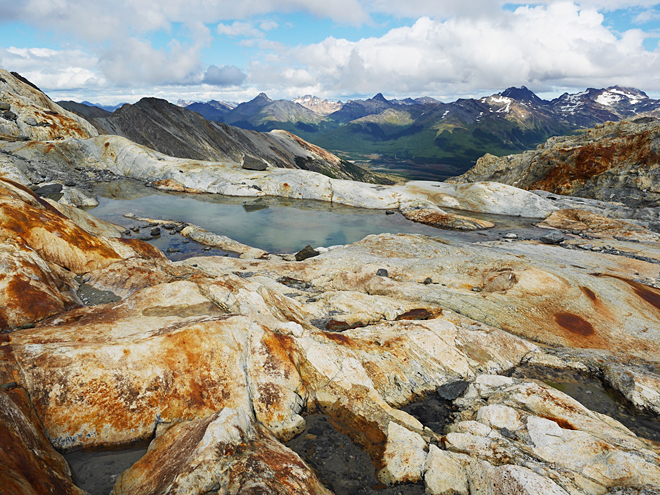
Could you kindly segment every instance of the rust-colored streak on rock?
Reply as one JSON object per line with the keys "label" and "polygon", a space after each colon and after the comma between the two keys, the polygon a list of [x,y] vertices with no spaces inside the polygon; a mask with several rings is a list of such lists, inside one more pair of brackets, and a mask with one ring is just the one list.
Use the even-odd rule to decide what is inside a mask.
{"label": "rust-colored streak on rock", "polygon": [[406,312],[396,317],[396,321],[403,320],[427,320],[429,319],[434,315],[426,309],[422,308],[417,308]]}
{"label": "rust-colored streak on rock", "polygon": [[597,302],[597,297],[595,293],[590,289],[586,287],[582,286],[583,287],[580,287],[583,293],[591,300],[595,302],[596,300]]}
{"label": "rust-colored streak on rock", "polygon": [[362,322],[358,322],[350,323],[340,320],[330,319],[325,326],[326,329],[332,332],[341,332],[347,330],[366,326],[367,324]]}
{"label": "rust-colored streak on rock", "polygon": [[68,220],[59,213],[55,214],[50,211],[42,210],[25,203],[19,204],[6,203],[0,205],[0,215],[4,217],[0,230],[0,236],[9,234],[22,238],[24,242],[38,253],[44,259],[55,263],[77,273],[82,273],[101,266],[111,260],[119,260],[120,256],[100,238],[95,237]]}
{"label": "rust-colored streak on rock", "polygon": [[324,335],[329,339],[335,342],[336,342],[347,345],[352,345],[352,339],[349,337],[340,333],[324,332]]}
{"label": "rust-colored streak on rock", "polygon": [[19,277],[15,277],[7,284],[6,294],[7,308],[20,309],[30,321],[34,321],[42,319],[65,310],[63,302],[59,299],[30,284],[30,282]]}
{"label": "rust-colored streak on rock", "polygon": [[655,307],[656,309],[660,310],[660,292],[656,289],[634,281],[626,280],[627,283],[632,287],[634,291],[637,295],[648,303]]}
{"label": "rust-colored streak on rock", "polygon": [[370,457],[377,471],[383,467],[383,456],[387,440],[387,436],[381,429],[380,425],[376,422],[371,422],[366,418],[355,415],[353,411],[343,406],[339,406],[326,413],[330,416],[330,422],[336,429],[350,437],[353,442],[359,444],[362,448]]}
{"label": "rust-colored streak on rock", "polygon": [[559,325],[573,334],[586,337],[594,335],[595,331],[592,324],[588,322],[581,317],[573,313],[565,312],[562,312],[555,314],[554,318],[558,325]]}

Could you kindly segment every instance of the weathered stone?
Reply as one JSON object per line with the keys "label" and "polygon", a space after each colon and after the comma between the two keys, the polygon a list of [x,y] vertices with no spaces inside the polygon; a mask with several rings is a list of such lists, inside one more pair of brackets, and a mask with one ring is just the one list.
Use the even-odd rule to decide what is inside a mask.
{"label": "weathered stone", "polygon": [[241,167],[244,169],[249,170],[262,171],[267,169],[268,165],[264,160],[247,155],[242,158],[243,159]]}
{"label": "weathered stone", "polygon": [[429,453],[424,468],[424,479],[426,487],[426,492],[432,495],[469,495],[469,488],[467,475],[461,463],[452,457],[451,453],[441,450],[436,445],[429,445]]}
{"label": "weathered stone", "polygon": [[502,466],[495,469],[493,479],[493,483],[494,493],[524,495],[568,495],[568,493],[551,480],[535,473],[526,467],[514,465]]}
{"label": "weathered stone", "polygon": [[296,261],[302,261],[309,258],[316,256],[318,256],[320,253],[309,245],[307,245],[301,250],[295,254],[295,257]]}
{"label": "weathered stone", "polygon": [[422,479],[427,455],[426,450],[426,443],[421,436],[391,421],[388,427],[387,442],[383,458],[384,467],[378,474],[378,478],[384,483],[389,485],[404,482],[416,482]]}
{"label": "weathered stone", "polygon": [[462,395],[469,386],[469,382],[461,380],[457,381],[453,381],[443,385],[437,389],[437,393],[442,399],[449,400],[454,400]]}

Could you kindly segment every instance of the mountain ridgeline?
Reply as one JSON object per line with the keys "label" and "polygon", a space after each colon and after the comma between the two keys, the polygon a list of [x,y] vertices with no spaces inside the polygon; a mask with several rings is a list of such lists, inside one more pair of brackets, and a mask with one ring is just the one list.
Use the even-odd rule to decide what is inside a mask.
{"label": "mountain ridgeline", "polygon": [[370,99],[333,102],[309,96],[289,100],[273,100],[263,93],[252,100],[241,104],[232,109],[214,110],[214,102],[190,104],[186,107],[210,119],[246,129],[266,132],[276,129],[286,130],[322,147],[359,161],[369,159],[372,164],[411,178],[424,179],[441,179],[463,173],[474,165],[477,159],[487,153],[501,156],[534,148],[551,136],[562,135],[608,121],[616,121],[659,110],[660,102],[635,89],[615,86],[605,89],[591,89],[575,94],[566,93],[553,100],[543,100],[524,86],[477,99],[460,99],[451,103],[444,103],[429,97],[388,100],[380,93]]}
{"label": "mountain ridgeline", "polygon": [[[296,168],[318,172],[330,177],[376,183],[391,183],[390,179],[371,172],[338,157],[283,130],[275,130],[265,133],[207,120],[198,113],[157,98],[144,98],[134,104],[125,104],[113,112],[73,102],[60,102],[62,107],[81,116],[94,125],[100,134],[117,135],[170,156],[205,161],[229,161],[241,163],[248,156],[278,168]],[[214,101],[220,109],[223,105]]]}

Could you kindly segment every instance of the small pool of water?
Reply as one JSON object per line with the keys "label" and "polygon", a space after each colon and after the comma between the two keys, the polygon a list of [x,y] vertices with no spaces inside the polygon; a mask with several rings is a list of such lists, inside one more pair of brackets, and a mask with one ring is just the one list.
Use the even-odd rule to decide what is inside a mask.
{"label": "small pool of water", "polygon": [[[140,223],[122,216],[128,212],[141,217],[192,223],[212,232],[226,236],[248,245],[276,253],[288,253],[297,252],[308,244],[314,247],[353,243],[371,234],[390,233],[409,233],[456,238],[469,242],[499,239],[507,232],[521,228],[532,237],[538,237],[545,232],[532,226],[535,220],[510,217],[492,216],[458,212],[463,214],[495,221],[498,227],[486,231],[464,232],[444,230],[410,221],[398,212],[386,214],[384,210],[363,209],[317,201],[276,198],[257,198],[231,197],[209,194],[168,193],[147,187],[134,181],[124,180],[99,184],[94,191],[99,200],[99,206],[88,211],[96,217],[122,225],[128,228]],[[180,236],[164,232],[159,239],[151,241],[164,251],[169,247],[174,247],[182,253],[192,248],[183,245]],[[145,228],[138,237],[149,232]]]}
{"label": "small pool of water", "polygon": [[64,457],[71,468],[74,483],[90,495],[109,495],[115,483],[119,476],[136,462],[143,457],[147,450],[146,446],[130,449],[106,451],[87,451],[83,450],[65,454]]}

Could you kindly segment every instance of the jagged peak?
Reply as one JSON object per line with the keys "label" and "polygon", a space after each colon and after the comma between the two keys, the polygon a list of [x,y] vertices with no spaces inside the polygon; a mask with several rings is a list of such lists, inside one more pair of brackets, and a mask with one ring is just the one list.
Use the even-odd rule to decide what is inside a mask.
{"label": "jagged peak", "polygon": [[515,87],[509,87],[504,91],[500,93],[501,96],[510,98],[519,101],[526,101],[538,103],[547,103],[540,98],[532,91],[523,85],[519,88]]}
{"label": "jagged peak", "polygon": [[371,100],[376,101],[387,103],[389,103],[389,101],[384,97],[382,93],[379,93],[372,97]]}

